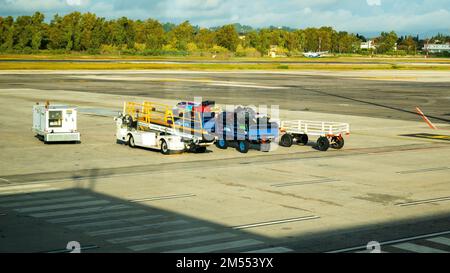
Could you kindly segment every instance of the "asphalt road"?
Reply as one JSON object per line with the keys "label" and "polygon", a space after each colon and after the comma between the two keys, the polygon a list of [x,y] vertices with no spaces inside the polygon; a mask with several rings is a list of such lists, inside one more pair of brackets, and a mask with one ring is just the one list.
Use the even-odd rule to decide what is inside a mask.
{"label": "asphalt road", "polygon": [[282,109],[297,111],[306,111],[396,119],[415,121],[419,118],[415,111],[415,107],[419,106],[433,122],[450,122],[450,97],[448,91],[450,87],[450,82],[420,82],[406,81],[400,82],[381,80],[365,80],[327,76],[308,76],[302,75],[262,73],[253,74],[239,73],[183,74],[175,73],[141,74],[125,75],[115,74],[111,76],[98,75],[94,73],[88,76],[39,74],[23,75],[1,75],[0,80],[0,88],[37,88],[45,90],[61,90],[144,97],[148,96],[161,99],[190,100],[197,96],[224,104],[247,105],[278,105]]}
{"label": "asphalt road", "polygon": [[[83,252],[356,252],[366,251],[368,241],[378,241],[383,252],[450,252],[448,243],[450,227],[450,192],[449,181],[450,143],[444,138],[420,138],[407,135],[422,133],[448,136],[449,82],[377,81],[343,77],[262,73],[126,73],[89,73],[64,71],[64,74],[34,72],[26,74],[9,73],[0,75],[0,105],[5,114],[0,116],[1,135],[0,186],[0,252],[64,252],[69,241],[79,241]],[[351,123],[351,135],[345,138],[346,144],[343,150],[317,151],[312,137],[309,145],[277,149],[268,153],[252,150],[244,155],[231,148],[225,150],[209,147],[207,153],[166,156],[148,149],[133,149],[115,143],[112,113],[121,108],[123,101],[154,100],[169,103],[191,98],[200,95],[219,103],[280,105],[281,118],[342,121]],[[63,144],[45,145],[31,133],[31,107],[36,101],[46,101],[79,105],[79,129],[82,135],[82,143],[78,145]],[[412,110],[418,105],[441,130],[431,130]]]}

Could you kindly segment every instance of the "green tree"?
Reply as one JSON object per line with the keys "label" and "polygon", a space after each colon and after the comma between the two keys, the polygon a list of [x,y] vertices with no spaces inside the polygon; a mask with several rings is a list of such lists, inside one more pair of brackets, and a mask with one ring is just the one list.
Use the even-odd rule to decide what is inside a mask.
{"label": "green tree", "polygon": [[4,17],[0,17],[0,49],[5,50],[12,49],[14,44],[14,28],[13,30],[14,21],[13,17],[9,16],[5,18]]}
{"label": "green tree", "polygon": [[65,31],[63,28],[63,17],[62,17],[57,14],[56,14],[51,21],[49,26],[48,29],[48,48],[51,49],[61,49],[66,47]]}
{"label": "green tree", "polygon": [[333,51],[339,53],[353,53],[358,50],[359,46],[360,48],[361,41],[358,37],[353,34],[350,34],[346,32],[339,32],[335,34],[334,33],[333,46]]}
{"label": "green tree", "polygon": [[195,35],[194,39],[196,44],[197,44],[198,48],[204,50],[212,48],[214,45],[215,37],[215,33],[205,28],[203,28],[199,30],[199,32]]}
{"label": "green tree", "polygon": [[33,29],[32,24],[32,20],[31,16],[19,16],[14,23],[14,48],[20,50],[26,49],[27,48],[31,48],[32,44]]}
{"label": "green tree", "polygon": [[147,49],[153,50],[157,50],[161,49],[165,41],[165,32],[163,27],[162,24],[155,20],[149,19],[144,22],[142,30],[143,32],[143,36],[144,40],[143,41],[145,44]]}
{"label": "green tree", "polygon": [[112,44],[119,46],[121,46],[125,45],[130,49],[134,48],[135,38],[136,33],[134,27],[134,21],[129,19],[126,17],[122,17],[117,20],[113,21],[110,27],[113,27],[110,30],[112,37]]}
{"label": "green tree", "polygon": [[225,25],[217,30],[215,34],[215,36],[216,44],[229,50],[233,52],[235,52],[238,45],[240,41],[239,38],[238,34],[235,29],[234,25]]}
{"label": "green tree", "polygon": [[319,49],[319,37],[318,30],[315,28],[308,28],[304,30],[305,39],[304,44],[304,50],[307,51],[318,51]]}
{"label": "green tree", "polygon": [[86,13],[81,16],[80,23],[81,32],[80,37],[80,50],[92,50],[99,49],[104,42],[105,38],[105,18],[98,18],[95,14],[91,13]]}
{"label": "green tree", "polygon": [[379,36],[376,40],[377,49],[377,53],[386,53],[390,51],[394,50],[398,38],[397,34],[393,31],[389,32],[382,32],[380,38]]}
{"label": "green tree", "polygon": [[260,41],[258,33],[255,31],[253,30],[247,33],[246,32],[245,38],[242,43],[243,43],[244,48],[251,47],[258,49],[260,48]]}
{"label": "green tree", "polygon": [[37,12],[32,16],[31,20],[32,24],[31,29],[32,34],[31,41],[31,47],[35,50],[41,49],[41,45],[44,34],[44,26],[43,22],[45,17],[42,13],[38,12]]}
{"label": "green tree", "polygon": [[186,21],[172,28],[168,34],[169,43],[172,47],[177,49],[180,50],[186,51],[188,43],[192,42],[193,40],[194,34],[194,30],[193,26],[188,22],[190,21]]}
{"label": "green tree", "polygon": [[416,54],[418,44],[412,36],[408,36],[401,41],[399,45],[399,49],[402,50],[406,51],[409,54]]}
{"label": "green tree", "polygon": [[64,44],[66,50],[73,50],[78,51],[82,48],[80,43],[81,41],[81,12],[72,12],[72,13],[65,15],[62,20],[61,25],[62,23],[62,28],[64,35]]}

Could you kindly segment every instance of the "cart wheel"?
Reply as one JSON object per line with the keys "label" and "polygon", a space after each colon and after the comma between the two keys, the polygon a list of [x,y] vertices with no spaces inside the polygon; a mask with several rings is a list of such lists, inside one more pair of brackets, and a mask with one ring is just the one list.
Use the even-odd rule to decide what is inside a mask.
{"label": "cart wheel", "polygon": [[228,142],[226,140],[222,139],[218,140],[216,143],[216,147],[220,149],[227,149],[228,147]]}
{"label": "cart wheel", "polygon": [[129,135],[128,142],[129,147],[134,148],[136,147],[134,139],[135,138],[131,135]]}
{"label": "cart wheel", "polygon": [[301,134],[300,136],[299,134],[296,140],[297,144],[300,144],[307,145],[308,143],[309,138],[308,137],[306,134]]}
{"label": "cart wheel", "polygon": [[249,149],[249,148],[250,145],[248,141],[239,141],[238,143],[237,150],[242,153],[247,153]]}
{"label": "cart wheel", "polygon": [[324,137],[319,137],[319,139],[317,141],[317,146],[320,151],[327,151],[330,146],[330,142],[329,142],[328,138]]}
{"label": "cart wheel", "polygon": [[343,148],[344,144],[344,138],[341,136],[334,136],[334,138],[333,136],[331,140],[332,144],[331,142],[331,147],[335,149],[339,149]]}
{"label": "cart wheel", "polygon": [[198,147],[195,148],[195,153],[205,153],[207,149],[206,147],[202,146]]}
{"label": "cart wheel", "polygon": [[280,145],[284,147],[291,147],[293,143],[293,136],[290,134],[284,134],[281,138]]}
{"label": "cart wheel", "polygon": [[167,155],[171,152],[170,151],[168,148],[167,142],[165,140],[161,140],[161,153],[165,155]]}

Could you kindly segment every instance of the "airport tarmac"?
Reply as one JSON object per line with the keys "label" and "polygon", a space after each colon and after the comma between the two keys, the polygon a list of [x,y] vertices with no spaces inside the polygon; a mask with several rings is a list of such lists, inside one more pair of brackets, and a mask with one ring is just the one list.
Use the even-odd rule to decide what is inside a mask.
{"label": "airport tarmac", "polygon": [[[43,73],[3,72],[0,76],[0,104],[4,114],[0,116],[2,158],[0,165],[0,252],[63,252],[68,241],[80,241],[85,252],[217,252],[232,251],[295,252],[356,251],[370,241],[387,242],[389,252],[431,249],[449,252],[447,231],[450,231],[450,143],[445,136],[450,135],[450,82],[417,80],[421,73],[416,71],[415,80],[404,74],[401,82],[392,78],[373,79],[374,75],[354,75],[283,73],[229,73],[135,72],[128,71]],[[115,143],[113,114],[121,109],[123,102],[148,100],[174,104],[180,100],[192,100],[195,95],[224,104],[280,105],[280,119],[330,120],[350,123],[351,131],[342,150],[317,151],[314,147],[313,138],[307,146],[279,147],[268,153],[252,150],[247,154],[240,154],[234,149],[220,150],[212,146],[205,154],[187,153],[165,157],[157,151],[130,148]],[[79,106],[79,129],[82,135],[82,144],[44,144],[31,133],[31,107],[36,101],[72,104]],[[417,105],[440,130],[432,130],[413,112]],[[427,78],[446,78],[438,73]]]}

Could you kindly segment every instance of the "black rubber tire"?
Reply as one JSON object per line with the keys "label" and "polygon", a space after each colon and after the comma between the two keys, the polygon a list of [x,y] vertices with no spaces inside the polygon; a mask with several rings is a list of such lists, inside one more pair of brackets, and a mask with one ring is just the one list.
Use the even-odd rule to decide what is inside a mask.
{"label": "black rubber tire", "polygon": [[336,149],[342,149],[344,147],[345,141],[344,143],[344,138],[342,136],[336,137],[336,136],[332,138],[331,143],[331,148]]}
{"label": "black rubber tire", "polygon": [[317,141],[317,148],[321,151],[327,151],[329,149],[330,145],[330,143],[327,137],[319,137]]}
{"label": "black rubber tire", "polygon": [[281,138],[280,142],[280,146],[287,147],[291,147],[293,143],[293,136],[290,134],[284,134]]}
{"label": "black rubber tire", "polygon": [[236,149],[241,153],[247,153],[249,149],[250,145],[251,144],[247,141],[238,141]]}
{"label": "black rubber tire", "polygon": [[309,140],[308,136],[305,134],[300,134],[302,135],[298,135],[296,139],[296,143],[300,145],[300,144],[303,145],[307,145]]}
{"label": "black rubber tire", "polygon": [[131,135],[129,135],[128,140],[128,146],[132,148],[135,148],[136,146],[134,141],[134,137]]}
{"label": "black rubber tire", "polygon": [[221,139],[217,140],[215,144],[217,148],[222,149],[224,150],[228,148],[228,142],[225,140],[219,140]]}
{"label": "black rubber tire", "polygon": [[207,147],[201,146],[197,147],[196,147],[194,151],[196,152],[194,153],[205,153],[207,151]]}
{"label": "black rubber tire", "polygon": [[164,139],[162,140],[161,141],[161,153],[165,155],[169,155],[170,153],[170,149],[169,151],[167,143]]}

